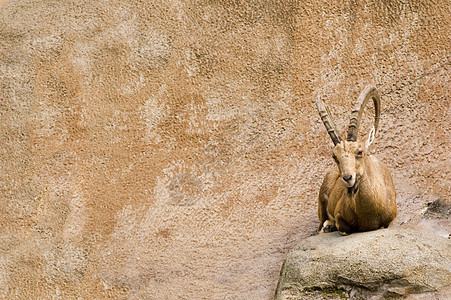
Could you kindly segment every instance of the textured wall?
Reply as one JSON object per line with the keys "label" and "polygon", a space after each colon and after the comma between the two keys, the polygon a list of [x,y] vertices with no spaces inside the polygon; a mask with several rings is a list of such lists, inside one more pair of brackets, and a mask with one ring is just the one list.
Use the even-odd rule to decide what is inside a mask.
{"label": "textured wall", "polygon": [[[376,83],[382,95],[382,121],[373,151],[391,167],[398,192],[399,216],[395,224],[414,222],[425,204],[438,198],[450,200],[450,117],[449,96],[450,68],[450,1],[166,1],[108,1],[86,0],[67,1],[9,0],[0,10],[0,298],[115,298],[120,297],[162,299],[268,299],[273,296],[283,256],[300,239],[314,233],[317,226],[316,199],[322,175],[332,164],[329,149],[331,143],[314,107],[314,98],[323,95],[333,111],[338,128],[344,129],[354,100],[367,83]],[[363,125],[371,123],[371,112]]]}

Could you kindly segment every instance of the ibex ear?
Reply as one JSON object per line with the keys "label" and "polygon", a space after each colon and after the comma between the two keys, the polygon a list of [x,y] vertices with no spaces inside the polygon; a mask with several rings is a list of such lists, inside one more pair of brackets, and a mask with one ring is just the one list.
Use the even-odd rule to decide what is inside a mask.
{"label": "ibex ear", "polygon": [[366,142],[366,146],[367,148],[374,142],[375,136],[375,127],[373,126],[370,131],[368,135],[368,138]]}

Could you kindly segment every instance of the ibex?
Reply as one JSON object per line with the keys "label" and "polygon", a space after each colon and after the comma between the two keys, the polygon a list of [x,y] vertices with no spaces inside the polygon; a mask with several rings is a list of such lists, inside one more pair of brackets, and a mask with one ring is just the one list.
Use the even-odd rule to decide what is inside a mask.
{"label": "ibex", "polygon": [[[341,140],[340,136],[335,128],[328,109],[319,98],[316,102],[317,108],[322,121],[334,144],[332,151],[332,156],[336,163],[338,168],[332,170],[327,173],[320,189],[318,203],[318,214],[320,222],[319,232],[328,232],[337,230],[342,234],[374,230],[384,227],[388,227],[397,214],[396,193],[392,178],[387,167],[374,156],[368,153],[368,148],[374,140],[377,130],[381,111],[380,97],[375,87],[368,86],[361,93],[355,106],[352,110],[346,140]],[[374,101],[375,117],[374,125],[362,142],[357,140],[360,122],[364,108],[370,98]]]}

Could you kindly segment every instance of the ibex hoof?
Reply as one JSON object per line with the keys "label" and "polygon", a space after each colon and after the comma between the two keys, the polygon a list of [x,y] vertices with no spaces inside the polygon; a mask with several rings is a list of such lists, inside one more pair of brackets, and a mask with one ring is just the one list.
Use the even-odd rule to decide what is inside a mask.
{"label": "ibex hoof", "polygon": [[332,226],[327,226],[323,228],[324,232],[328,233],[332,232],[337,231],[337,227],[336,229],[335,225],[330,225]]}
{"label": "ibex hoof", "polygon": [[339,230],[340,235],[344,236],[348,236],[350,234],[345,232],[340,231]]}
{"label": "ibex hoof", "polygon": [[335,226],[334,222],[330,221],[331,220],[326,220],[323,225],[323,227],[320,233],[329,233],[337,230],[336,226]]}

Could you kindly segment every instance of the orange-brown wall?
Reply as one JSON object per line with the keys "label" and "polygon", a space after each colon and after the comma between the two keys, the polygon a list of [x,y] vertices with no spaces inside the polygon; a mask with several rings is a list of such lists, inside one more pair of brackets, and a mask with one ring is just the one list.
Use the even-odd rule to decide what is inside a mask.
{"label": "orange-brown wall", "polygon": [[[333,166],[329,150],[331,142],[317,114],[313,99],[322,95],[331,108],[337,126],[344,131],[353,102],[367,83],[375,84],[382,95],[382,119],[373,152],[391,168],[398,192],[399,215],[393,226],[416,218],[426,203],[440,198],[450,200],[449,119],[450,46],[449,1],[192,1],[65,1],[9,0],[0,10],[0,297],[25,299],[45,297],[100,299],[128,297],[159,299],[271,299],[285,253],[300,239],[316,232],[316,197],[324,172]],[[368,129],[373,112],[368,110],[362,127]]]}

